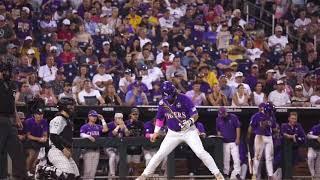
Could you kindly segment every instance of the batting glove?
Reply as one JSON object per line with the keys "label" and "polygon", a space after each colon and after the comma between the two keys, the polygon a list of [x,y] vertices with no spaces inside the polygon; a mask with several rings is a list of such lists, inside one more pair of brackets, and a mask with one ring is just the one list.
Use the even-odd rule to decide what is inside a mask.
{"label": "batting glove", "polygon": [[189,118],[191,119],[185,120],[183,120],[180,124],[179,122],[179,126],[180,126],[182,131],[184,131],[190,128],[194,123],[193,119]]}

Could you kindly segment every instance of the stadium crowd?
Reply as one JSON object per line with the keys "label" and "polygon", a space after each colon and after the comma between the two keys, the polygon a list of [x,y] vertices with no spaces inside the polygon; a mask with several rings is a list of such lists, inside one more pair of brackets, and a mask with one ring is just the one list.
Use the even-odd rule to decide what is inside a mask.
{"label": "stadium crowd", "polygon": [[[155,105],[160,98],[159,85],[162,80],[170,80],[197,105],[227,105],[240,106],[257,105],[270,99],[276,106],[316,106],[320,104],[320,89],[317,85],[320,64],[318,52],[313,38],[319,36],[319,19],[318,6],[313,1],[306,4],[294,2],[282,6],[284,1],[277,1],[270,6],[270,1],[257,3],[262,7],[273,11],[277,14],[275,34],[266,34],[256,19],[250,18],[246,21],[242,11],[231,6],[231,1],[226,0],[206,1],[202,0],[184,1],[173,0],[157,1],[132,0],[128,1],[97,0],[69,1],[49,0],[42,1],[34,0],[28,1],[24,0],[8,1],[0,2],[0,20],[1,40],[0,44],[1,62],[14,64],[14,79],[17,85],[16,104],[25,104],[35,97],[42,97],[47,105],[55,105],[58,99],[65,96],[73,96],[79,105]],[[285,33],[288,29],[304,41],[299,47],[294,39],[287,38]]]}

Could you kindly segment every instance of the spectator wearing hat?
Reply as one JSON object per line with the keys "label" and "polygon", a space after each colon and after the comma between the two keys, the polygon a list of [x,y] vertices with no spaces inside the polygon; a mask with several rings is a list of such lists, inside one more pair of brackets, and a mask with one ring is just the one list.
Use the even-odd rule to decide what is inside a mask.
{"label": "spectator wearing hat", "polygon": [[[102,133],[106,133],[108,131],[108,127],[106,122],[101,114],[99,114],[94,110],[90,110],[88,114],[88,118],[87,123],[81,126],[80,129],[80,137],[89,139],[90,141],[95,142],[95,140],[101,136],[102,136]],[[100,149],[98,148],[93,149],[89,148],[86,148],[83,155],[83,172],[84,170],[83,176],[86,180],[87,179],[93,180],[95,176],[99,161],[100,153]],[[102,126],[95,123],[98,119],[102,122]]]}
{"label": "spectator wearing hat", "polygon": [[227,84],[227,79],[226,75],[221,75],[219,78],[219,83],[218,83],[220,91],[226,96],[228,103],[228,104],[232,104],[231,103],[233,96],[232,88],[228,85]]}
{"label": "spectator wearing hat", "polygon": [[119,95],[118,95],[114,86],[112,83],[110,83],[105,86],[105,90],[103,94],[103,97],[107,106],[119,106],[123,105],[122,101]]}
{"label": "spectator wearing hat", "polygon": [[221,73],[222,74],[225,69],[229,68],[232,61],[228,58],[228,50],[224,48],[225,49],[221,49],[220,48],[219,53],[220,58],[216,61],[216,65],[219,71],[219,73]]}
{"label": "spectator wearing hat", "polygon": [[77,60],[79,64],[85,64],[94,65],[98,65],[99,61],[98,62],[98,58],[95,54],[94,51],[94,47],[90,45],[87,45],[84,49],[85,54],[81,55]]}
{"label": "spectator wearing hat", "polygon": [[39,61],[40,61],[40,54],[39,50],[33,43],[33,38],[31,36],[27,36],[24,40],[22,47],[20,51],[20,52],[22,56],[25,55],[31,54],[33,53],[35,58]]}
{"label": "spectator wearing hat", "polygon": [[252,64],[250,70],[250,74],[248,74],[245,78],[244,83],[248,84],[250,87],[252,91],[255,87],[258,81],[259,71],[258,64]]}
{"label": "spectator wearing hat", "polygon": [[310,98],[310,102],[312,106],[319,107],[320,105],[320,86],[317,86],[315,89],[314,93]]}
{"label": "spectator wearing hat", "polygon": [[100,60],[101,63],[105,63],[110,57],[111,49],[110,42],[108,41],[103,41],[102,43],[102,47],[101,51],[99,51],[98,55],[97,55]]}
{"label": "spectator wearing hat", "polygon": [[55,80],[58,69],[57,68],[54,64],[55,62],[55,60],[53,56],[47,56],[46,59],[46,65],[40,66],[38,73],[39,78],[40,78],[45,82],[49,82]]}
{"label": "spectator wearing hat", "polygon": [[153,63],[155,60],[155,58],[151,51],[147,48],[146,49],[144,45],[142,52],[138,53],[137,57],[139,65],[140,64],[146,65],[146,63],[150,62],[150,63],[154,64]]}
{"label": "spectator wearing hat", "polygon": [[218,81],[216,75],[213,71],[211,71],[208,65],[202,64],[204,65],[200,65],[198,68],[199,73],[204,74],[203,80],[209,84],[211,88],[212,86],[213,88],[213,85],[218,83]]}
{"label": "spectator wearing hat", "polygon": [[180,93],[186,93],[189,88],[188,87],[188,81],[184,80],[184,77],[182,73],[180,72],[173,72],[175,73],[171,74],[171,78],[172,82]]}
{"label": "spectator wearing hat", "polygon": [[59,56],[60,60],[63,65],[68,64],[75,62],[76,62],[76,54],[71,51],[71,46],[70,42],[66,41],[66,43],[65,41],[63,47],[63,51]]}
{"label": "spectator wearing hat", "polygon": [[257,82],[255,86],[254,90],[251,94],[251,99],[250,97],[251,103],[251,105],[254,106],[258,106],[262,103],[266,103],[267,101],[267,97],[265,93],[263,91],[263,84],[261,82]]}
{"label": "spectator wearing hat", "polygon": [[194,81],[193,83],[192,90],[186,92],[185,95],[197,106],[208,105],[208,100],[207,102],[206,95],[202,92],[200,91],[201,83],[200,81]]}
{"label": "spectator wearing hat", "polygon": [[67,19],[63,19],[61,27],[58,29],[57,34],[58,40],[61,42],[70,42],[71,40],[74,36],[74,35],[70,28],[71,24],[71,21],[70,20],[66,18]]}
{"label": "spectator wearing hat", "polygon": [[134,82],[135,80],[135,76],[131,71],[130,69],[126,69],[124,72],[124,76],[123,74],[122,78],[120,78],[119,85],[119,89],[122,94],[126,94],[128,89],[128,86]]}
{"label": "spectator wearing hat", "polygon": [[44,147],[48,139],[48,123],[46,119],[45,120],[43,115],[44,113],[43,109],[36,109],[34,113],[32,118],[26,120],[26,124],[25,122],[26,128],[27,140],[25,149],[27,149],[28,156],[26,162],[27,169],[29,177],[30,175],[32,176],[35,171],[36,161],[41,147]]}
{"label": "spectator wearing hat", "polygon": [[29,16],[30,12],[30,8],[23,6],[20,12],[20,16],[19,18],[15,20],[15,31],[18,39],[23,41],[24,40],[26,36],[28,36],[32,35],[33,25],[31,20]]}
{"label": "spectator wearing hat", "polygon": [[46,106],[53,106],[57,105],[58,101],[53,91],[52,85],[48,83],[49,84],[45,84],[44,83],[42,92],[40,96],[44,101]]}
{"label": "spectator wearing hat", "polygon": [[100,17],[101,22],[97,24],[98,28],[98,30],[97,30],[100,35],[104,35],[111,36],[115,34],[115,29],[113,25],[108,23],[108,15],[106,14],[101,14]]}
{"label": "spectator wearing hat", "polygon": [[12,41],[16,38],[16,37],[15,33],[11,26],[7,23],[6,18],[4,15],[0,15],[0,31],[3,32],[2,37],[0,44],[0,54],[2,55],[6,53],[6,46]]}
{"label": "spectator wearing hat", "polygon": [[181,17],[183,17],[185,13],[184,12],[181,6],[180,8],[177,0],[171,0],[169,3],[169,0],[166,0],[165,2],[170,13],[170,15],[174,17],[175,21],[179,21]]}
{"label": "spectator wearing hat", "polygon": [[142,84],[142,81],[141,83],[142,77],[141,78],[140,76],[141,80],[139,80],[134,83],[133,84],[130,89],[129,87],[125,97],[125,103],[129,106],[144,105],[148,105],[148,101],[147,96],[144,92],[142,88],[143,85],[146,86],[146,85]]}
{"label": "spectator wearing hat", "polygon": [[250,95],[252,91],[251,90],[250,86],[242,81],[244,80],[243,76],[243,73],[239,71],[235,73],[235,78],[234,82],[231,82],[227,84],[233,89],[233,93],[238,90],[235,90],[239,88],[237,87],[241,84],[243,85],[245,89],[245,93],[248,95]]}
{"label": "spectator wearing hat", "polygon": [[20,87],[18,91],[17,93],[16,91],[15,98],[15,103],[18,105],[25,105],[30,101],[32,100],[34,96],[33,95],[32,90],[31,92],[30,86],[27,82],[23,82]]}
{"label": "spectator wearing hat", "polygon": [[59,71],[58,71],[56,75],[56,76],[55,80],[49,82],[49,83],[53,88],[53,92],[55,96],[57,96],[61,93],[63,92],[64,84],[66,78],[65,77],[63,72]]}
{"label": "spectator wearing hat", "polygon": [[144,83],[147,87],[149,91],[152,89],[152,82],[157,80],[153,78],[155,77],[150,76],[148,72],[149,72],[148,69],[148,67],[143,65],[143,67],[142,65],[139,69],[138,76],[141,76],[142,78],[142,83]]}
{"label": "spectator wearing hat", "polygon": [[250,60],[252,61],[250,62],[255,62],[256,59],[260,58],[260,57],[263,52],[263,51],[256,47],[254,47],[254,43],[253,40],[249,40],[247,41],[245,46],[246,50],[245,56]]}
{"label": "spectator wearing hat", "polygon": [[101,92],[105,91],[106,87],[106,85],[113,83],[113,79],[111,75],[110,74],[106,74],[106,70],[105,66],[106,65],[100,64],[97,69],[97,74],[94,75],[92,81],[93,87]]}
{"label": "spectator wearing hat", "polygon": [[160,19],[159,17],[159,23],[161,28],[165,27],[169,29],[172,29],[173,27],[173,23],[175,22],[175,18],[174,17],[170,15],[170,10],[166,9],[166,11],[165,9],[163,15]]}
{"label": "spectator wearing hat", "polygon": [[66,97],[73,98],[75,101],[76,103],[77,101],[76,93],[75,95],[72,91],[72,85],[68,82],[64,82],[63,88],[63,92],[58,95],[58,99],[60,100],[61,98]]}
{"label": "spectator wearing hat", "polygon": [[194,46],[192,40],[193,39],[191,35],[192,35],[192,28],[189,26],[188,26],[184,28],[183,34],[179,35],[177,35],[176,39],[175,37],[173,43],[174,41],[177,45],[175,46],[177,46],[179,50],[184,51],[185,46],[186,47],[189,47],[194,48]]}
{"label": "spectator wearing hat", "polygon": [[212,93],[208,94],[207,97],[209,104],[209,105],[214,106],[227,106],[229,105],[228,101],[226,97],[220,89],[220,86],[217,84],[215,84],[212,89]]}
{"label": "spectator wearing hat", "polygon": [[106,61],[105,65],[106,69],[106,73],[111,75],[113,78],[115,82],[119,82],[119,80],[124,70],[124,67],[122,62],[120,61],[116,52],[111,52],[110,55],[110,59]]}
{"label": "spectator wearing hat", "polygon": [[79,104],[82,105],[90,106],[103,105],[105,104],[105,102],[99,91],[92,88],[92,85],[90,80],[85,80],[84,83],[83,89],[82,91],[78,93],[78,96]]}
{"label": "spectator wearing hat", "polygon": [[[129,131],[129,137],[140,137],[144,136],[144,125],[142,121],[140,120],[139,115],[139,109],[135,108],[132,108],[130,113],[129,116],[129,120],[125,121],[125,124]],[[129,146],[127,150],[127,158],[130,170],[131,168],[133,173],[132,175],[135,176],[137,176],[139,172],[138,173],[137,168],[135,168],[140,161],[141,156],[142,152],[142,147],[140,146]]]}
{"label": "spectator wearing hat", "polygon": [[221,22],[221,27],[219,32],[218,30],[217,37],[216,45],[218,50],[223,49],[227,49],[229,47],[230,41],[232,37],[230,31],[228,31],[228,25],[226,21],[222,21],[224,22]]}
{"label": "spectator wearing hat", "polygon": [[0,59],[0,62],[7,63],[11,63],[13,67],[17,67],[17,66],[19,62],[18,56],[19,58],[18,49],[17,51],[18,47],[15,44],[11,43],[7,45],[6,49],[7,49],[6,53],[3,57],[1,61]]}
{"label": "spectator wearing hat", "polygon": [[303,63],[300,57],[299,56],[295,56],[297,57],[294,57],[294,66],[293,68],[297,78],[297,83],[300,84],[303,82],[304,77],[309,71],[309,70]]}
{"label": "spectator wearing hat", "polygon": [[194,50],[190,47],[185,47],[184,50],[184,54],[185,54],[183,58],[182,59],[182,64],[184,67],[188,67],[188,66],[190,63],[190,61],[194,61],[199,62],[199,59],[198,58],[193,51]]}
{"label": "spectator wearing hat", "polygon": [[276,70],[274,71],[276,71],[275,76],[274,74],[275,79],[281,79],[281,78],[286,76],[286,70],[285,72],[286,68],[286,65],[284,61],[280,61],[277,66]]}
{"label": "spectator wearing hat", "polygon": [[316,76],[314,74],[308,73],[304,76],[303,81],[304,82],[300,85],[303,87],[303,96],[309,98],[314,94],[314,91],[316,87],[317,83]]}
{"label": "spectator wearing hat", "polygon": [[166,79],[170,81],[172,81],[171,76],[174,72],[178,72],[183,75],[183,79],[187,81],[187,72],[185,68],[181,65],[181,61],[180,57],[176,56],[177,57],[174,57],[172,65],[169,66],[166,70]]}
{"label": "spectator wearing hat", "polygon": [[52,17],[52,16],[51,12],[47,11],[46,11],[43,16],[43,17],[40,21],[40,29],[43,34],[52,33],[52,32],[56,32],[57,28],[57,23]]}
{"label": "spectator wearing hat", "polygon": [[275,106],[289,106],[291,102],[290,99],[289,95],[284,91],[285,85],[283,81],[278,79],[276,89],[270,93],[268,97],[268,101],[272,102]]}
{"label": "spectator wearing hat", "polygon": [[138,38],[140,42],[140,48],[142,49],[145,44],[149,42],[151,42],[151,40],[147,37],[148,33],[148,29],[146,28],[141,27],[140,29],[139,27],[138,34]]}
{"label": "spectator wearing hat", "polygon": [[236,88],[236,93],[235,91],[234,95],[232,99],[232,103],[231,106],[249,106],[250,95],[246,93],[245,89],[244,84],[240,83]]}
{"label": "spectator wearing hat", "polygon": [[150,105],[157,105],[161,99],[162,97],[162,93],[160,88],[161,86],[161,82],[159,81],[156,81],[152,82],[152,90],[150,92],[150,96],[149,94],[148,100]]}
{"label": "spectator wearing hat", "polygon": [[288,42],[288,41],[287,37],[282,35],[283,31],[283,28],[279,25],[275,27],[275,34],[269,37],[268,39],[268,43],[269,47],[275,50],[275,49],[279,48],[281,50],[285,47]]}
{"label": "spectator wearing hat", "polygon": [[167,54],[169,55],[169,61],[172,62],[175,56],[173,55],[175,54],[170,53],[169,50],[169,43],[167,42],[163,42],[161,46],[162,47],[161,50],[162,50],[158,55],[157,53],[156,60],[157,65],[162,64],[164,60],[164,55]]}
{"label": "spectator wearing hat", "polygon": [[309,102],[309,98],[304,97],[303,94],[303,86],[299,85],[296,85],[294,91],[294,95],[291,99],[291,105],[295,107],[310,107],[311,105],[310,100]]}
{"label": "spectator wearing hat", "polygon": [[268,94],[275,89],[276,84],[277,80],[274,77],[274,76],[276,72],[274,69],[270,69],[266,71],[265,87],[264,90],[265,93]]}

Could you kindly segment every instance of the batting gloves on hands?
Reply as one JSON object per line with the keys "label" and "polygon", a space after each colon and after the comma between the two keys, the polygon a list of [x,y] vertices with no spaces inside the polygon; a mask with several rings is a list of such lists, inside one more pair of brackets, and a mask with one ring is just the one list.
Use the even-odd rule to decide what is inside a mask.
{"label": "batting gloves on hands", "polygon": [[184,120],[183,121],[179,123],[179,125],[182,131],[184,131],[188,129],[194,124],[194,120],[192,118],[188,118],[190,119]]}

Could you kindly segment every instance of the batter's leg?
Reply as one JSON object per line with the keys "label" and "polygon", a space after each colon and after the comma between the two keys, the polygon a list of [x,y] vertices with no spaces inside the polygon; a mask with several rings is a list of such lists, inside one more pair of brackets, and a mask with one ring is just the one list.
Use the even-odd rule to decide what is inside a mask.
{"label": "batter's leg", "polygon": [[273,141],[271,136],[266,136],[268,137],[264,137],[266,145],[265,148],[266,165],[267,172],[269,177],[272,177],[274,172],[273,171],[273,162],[274,152],[273,145]]}
{"label": "batter's leg", "polygon": [[214,160],[211,156],[204,148],[200,138],[198,134],[198,132],[195,126],[192,126],[185,134],[185,141],[197,156],[204,164],[210,171],[210,172],[216,176],[220,175],[220,172]]}
{"label": "batter's leg", "polygon": [[253,178],[251,179],[256,179],[257,173],[258,173],[258,169],[263,152],[264,147],[264,143],[261,136],[260,135],[256,135],[255,137],[254,144],[254,153],[253,168],[252,166],[253,172]]}
{"label": "batter's leg", "polygon": [[147,176],[154,173],[155,170],[158,166],[168,154],[172,152],[176,147],[178,145],[182,142],[183,137],[180,137],[177,132],[173,132],[169,130],[166,136],[161,144],[159,149],[157,153],[152,157],[149,163],[142,174],[142,175]]}
{"label": "batter's leg", "polygon": [[230,155],[231,152],[230,143],[223,143],[223,157],[224,167],[223,171],[225,175],[229,175],[230,171],[230,157],[231,153]]}

